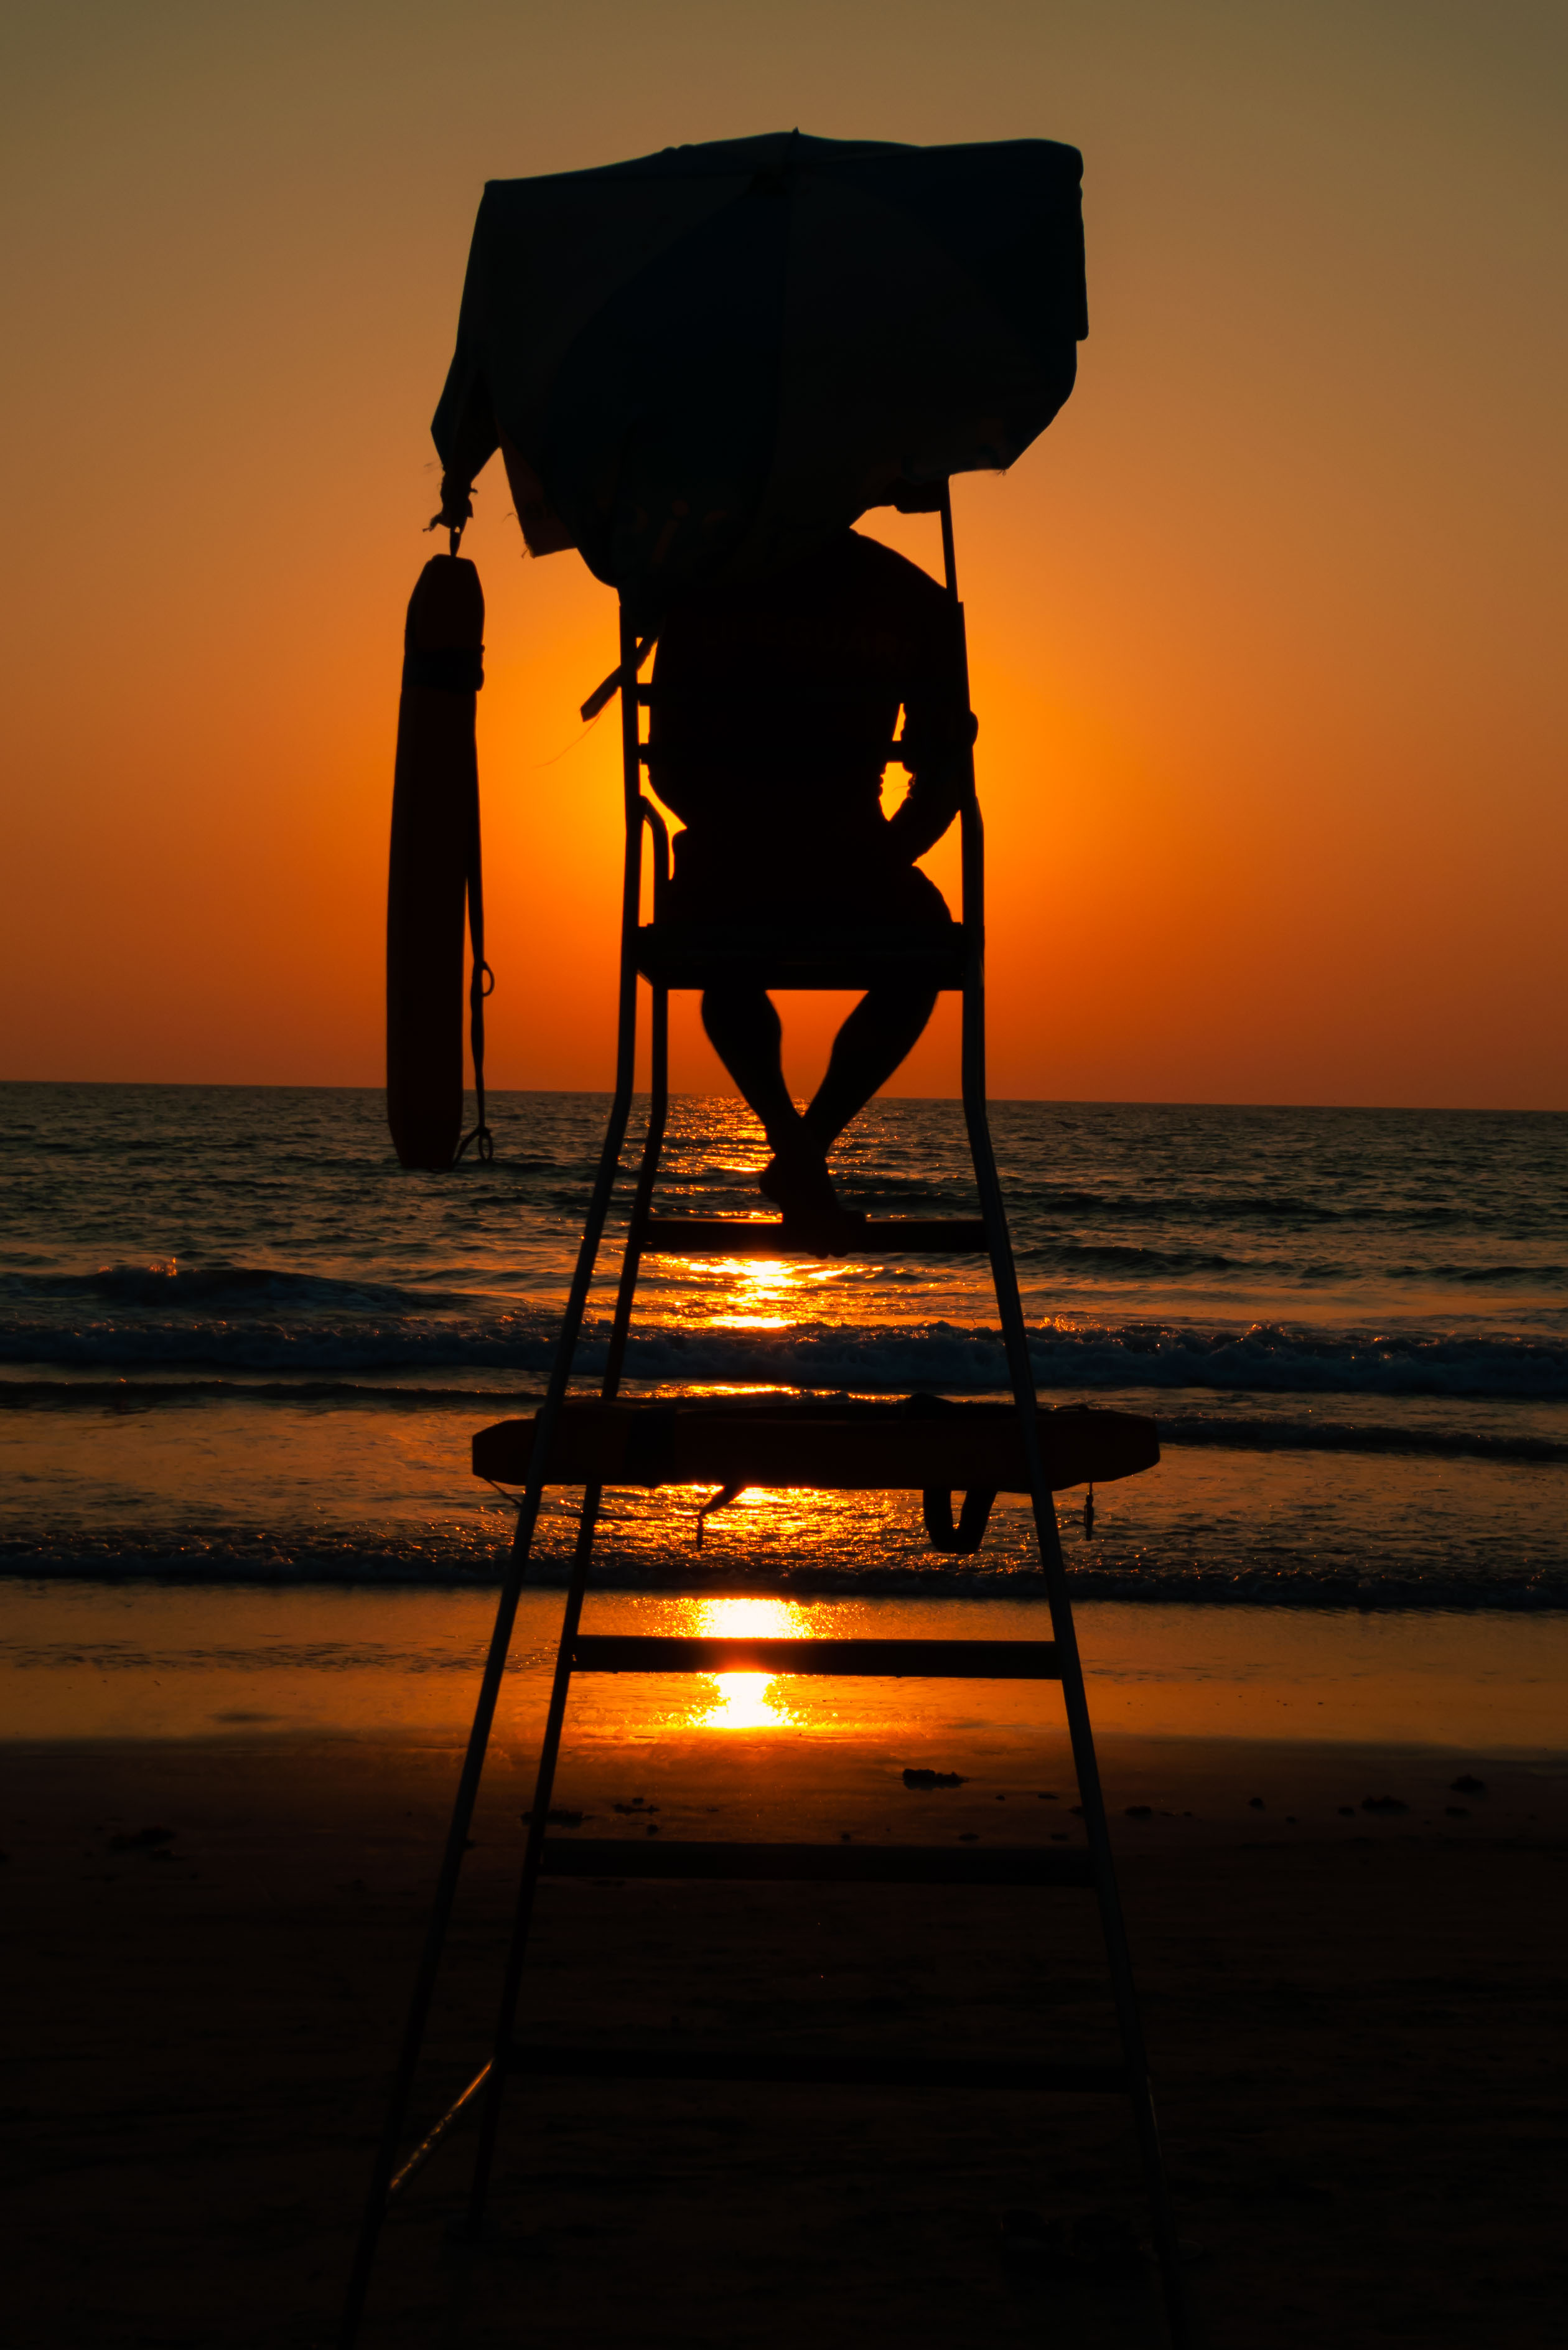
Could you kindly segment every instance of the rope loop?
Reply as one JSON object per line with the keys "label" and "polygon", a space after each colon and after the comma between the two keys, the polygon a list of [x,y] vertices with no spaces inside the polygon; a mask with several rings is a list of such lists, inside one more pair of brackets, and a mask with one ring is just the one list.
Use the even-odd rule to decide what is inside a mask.
{"label": "rope loop", "polygon": [[926,1489],[922,1494],[923,1517],[928,1537],[936,1550],[949,1555],[972,1555],[982,1544],[996,1492],[974,1488],[964,1493],[959,1521],[954,1524],[950,1495],[945,1489]]}
{"label": "rope loop", "polygon": [[[922,1492],[922,1513],[927,1534],[934,1549],[947,1555],[972,1555],[982,1544],[996,1492],[975,1488],[964,1493],[959,1517],[955,1524],[950,1492],[940,1488],[928,1488]],[[949,1418],[962,1409],[947,1398],[919,1391],[905,1399],[902,1408],[905,1417],[920,1419]]]}

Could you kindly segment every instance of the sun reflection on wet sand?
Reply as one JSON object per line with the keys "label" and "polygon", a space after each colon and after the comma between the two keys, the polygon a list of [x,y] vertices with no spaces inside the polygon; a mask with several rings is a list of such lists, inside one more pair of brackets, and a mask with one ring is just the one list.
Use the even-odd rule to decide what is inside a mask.
{"label": "sun reflection on wet sand", "polygon": [[[689,1727],[711,1730],[753,1731],[772,1729],[799,1729],[808,1725],[808,1717],[789,1705],[784,1696],[785,1680],[760,1673],[730,1672],[701,1678],[692,1684],[692,1696],[685,1718]],[[691,1621],[681,1628],[700,1636],[800,1637],[807,1628],[805,1611],[792,1603],[763,1597],[699,1599],[690,1604]]]}
{"label": "sun reflection on wet sand", "polygon": [[[0,1752],[11,1740],[358,1738],[458,1751],[466,1736],[495,1602],[486,1591],[12,1582],[0,1596]],[[1568,1617],[1559,1614],[1320,1611],[1089,1600],[1077,1612],[1097,1732],[1103,1736],[1380,1743],[1561,1757],[1568,1715]],[[1033,1751],[1060,1726],[1056,1684],[779,1678],[737,1675],[586,1677],[574,1690],[567,1743],[581,1756],[641,1752],[680,1734],[733,1729],[800,1753],[852,1748],[949,1767],[960,1734]],[[1040,1603],[1009,1598],[707,1597],[610,1592],[595,1596],[593,1630],[649,1635],[1023,1639],[1041,1637]],[[545,1720],[562,1609],[559,1591],[524,1591],[496,1730],[500,1744],[531,1767]]]}

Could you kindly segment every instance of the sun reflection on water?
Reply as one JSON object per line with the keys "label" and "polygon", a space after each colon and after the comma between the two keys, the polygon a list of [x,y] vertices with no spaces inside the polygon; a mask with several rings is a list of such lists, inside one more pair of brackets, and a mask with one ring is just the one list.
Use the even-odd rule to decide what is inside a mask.
{"label": "sun reflection on water", "polygon": [[[710,1730],[751,1731],[804,1727],[806,1717],[786,1701],[784,1679],[759,1673],[726,1672],[695,1680],[687,1720],[691,1727]],[[763,1597],[699,1599],[691,1604],[691,1622],[684,1628],[700,1637],[748,1636],[762,1638],[799,1637],[806,1628],[805,1610],[791,1602]]]}
{"label": "sun reflection on water", "polygon": [[787,1328],[798,1318],[794,1310],[812,1302],[811,1295],[836,1270],[808,1260],[738,1257],[691,1262],[689,1270],[724,1282],[725,1295],[701,1318],[713,1328]]}
{"label": "sun reflection on water", "polygon": [[[680,1271],[711,1292],[694,1317],[714,1329],[785,1330],[820,1312],[824,1285],[840,1283],[846,1269],[839,1263],[808,1259],[739,1256],[677,1261]],[[788,1701],[789,1678],[739,1670],[694,1679],[682,1716],[687,1726],[707,1730],[751,1731],[805,1727],[811,1718],[805,1709]],[[683,1610],[683,1630],[701,1637],[797,1638],[810,1630],[805,1611],[792,1602],[764,1597],[693,1598]],[[820,1505],[821,1498],[753,1489],[726,1506],[725,1533],[737,1531],[731,1511],[746,1513],[753,1537],[764,1528],[774,1539],[788,1534],[804,1500]],[[756,1392],[715,1386],[708,1393]]]}

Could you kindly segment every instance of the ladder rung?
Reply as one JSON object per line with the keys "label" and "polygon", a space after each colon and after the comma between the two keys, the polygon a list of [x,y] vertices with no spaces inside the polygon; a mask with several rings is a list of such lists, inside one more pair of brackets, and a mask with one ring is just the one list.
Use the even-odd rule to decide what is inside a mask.
{"label": "ladder rung", "polygon": [[[666,1217],[649,1220],[642,1243],[643,1254],[752,1256],[810,1256],[821,1253],[806,1243],[787,1234],[783,1222],[770,1219]],[[848,1255],[926,1254],[986,1254],[989,1247],[985,1225],[981,1219],[871,1219],[847,1234],[842,1253]]]}
{"label": "ladder rung", "polygon": [[805,1675],[1049,1679],[1060,1678],[1055,1644],[1051,1640],[1020,1641],[823,1638],[768,1638],[736,1637],[579,1635],[572,1648],[574,1672],[720,1673],[739,1672]]}
{"label": "ladder rung", "polygon": [[817,990],[866,988],[888,974],[919,978],[941,989],[959,989],[964,985],[967,952],[961,924],[894,925],[812,932],[762,925],[711,925],[665,920],[640,927],[636,937],[637,969],[653,983],[680,991],[701,988],[722,977],[740,977],[769,988]]}
{"label": "ladder rung", "polygon": [[1003,2058],[935,2058],[761,2048],[628,2048],[515,2044],[511,2053],[511,2070],[545,2078],[678,2080],[983,2090],[1126,2094],[1128,2077],[1124,2064]]}
{"label": "ladder rung", "polygon": [[[654,681],[638,686],[637,698],[639,707],[693,712],[705,721],[718,714],[753,721],[760,704],[766,703],[780,683],[776,673],[760,671],[732,678],[725,686],[707,685],[696,691]],[[844,685],[813,687],[792,676],[788,683],[788,699],[791,708],[838,712],[846,710],[862,711],[884,698],[876,687]]]}
{"label": "ladder rung", "polygon": [[892,1845],[743,1843],[706,1839],[684,1842],[647,1835],[637,1840],[595,1836],[582,1839],[546,1838],[541,1866],[545,1876],[736,1881],[1085,1887],[1093,1886],[1093,1860],[1087,1848],[1048,1848],[1036,1846],[941,1846]]}
{"label": "ladder rung", "polygon": [[[856,761],[876,761],[879,768],[890,764],[902,765],[913,774],[914,746],[897,739],[861,743],[845,747]],[[784,772],[810,754],[805,746],[775,739],[764,741],[753,736],[754,748]],[[639,745],[639,762],[652,767],[690,757],[690,752],[682,745],[657,744],[645,741]]]}
{"label": "ladder rung", "polygon": [[910,921],[852,922],[687,920],[668,916],[639,927],[636,936],[639,951],[691,955],[709,954],[753,958],[763,954],[801,959],[824,954],[882,954],[937,957],[963,952],[966,941],[964,924],[950,918]]}
{"label": "ladder rung", "polygon": [[751,956],[639,957],[639,970],[650,983],[676,993],[702,991],[731,979],[778,992],[866,992],[888,977],[918,979],[940,992],[961,992],[965,983],[961,956],[857,952],[836,956],[787,958],[761,954]]}

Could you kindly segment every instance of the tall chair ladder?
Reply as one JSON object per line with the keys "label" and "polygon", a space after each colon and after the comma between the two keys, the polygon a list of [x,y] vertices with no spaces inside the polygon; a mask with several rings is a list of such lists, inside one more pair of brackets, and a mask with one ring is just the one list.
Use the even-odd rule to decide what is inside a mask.
{"label": "tall chair ladder", "polygon": [[[487,2199],[506,2084],[511,2076],[752,2081],[1125,2094],[1131,2106],[1150,2211],[1151,2233],[1172,2350],[1191,2350],[1179,2254],[1055,1510],[1043,1452],[1023,1314],[986,1112],[982,825],[967,748],[961,805],[962,918],[950,931],[778,933],[671,924],[665,916],[670,844],[661,815],[643,792],[640,714],[654,696],[638,681],[652,639],[641,641],[622,608],[619,670],[626,834],[615,1094],[550,1379],[535,1424],[527,1476],[359,2235],[339,2339],[343,2350],[356,2343],[386,2210],[477,2103],[480,2130],[467,2215],[477,2230]],[[668,995],[739,975],[781,990],[862,988],[897,970],[961,994],[961,1090],[981,1218],[868,1221],[849,1238],[846,1254],[985,1253],[990,1260],[1052,1623],[1050,1641],[785,1640],[592,1636],[580,1628],[604,1485],[587,1483],[578,1523],[491,2057],[421,2141],[400,2159],[404,2127],[560,1416],[623,1151],[633,1094],[640,979],[651,992],[651,1097],[599,1398],[607,1404],[618,1395],[642,1257],[806,1253],[778,1220],[654,1216],[653,1202],[668,1117]],[[1118,2064],[745,2049],[618,2049],[518,2043],[514,2023],[539,1878],[606,1874],[631,1877],[1084,1888],[1096,1896],[1121,2051]],[[1084,1849],[971,1848],[611,1840],[564,1844],[546,1830],[571,1682],[580,1673],[736,1671],[1059,1679],[1085,1833]],[[964,712],[970,692],[948,484],[938,510]],[[654,845],[652,923],[640,924],[643,832]]]}

